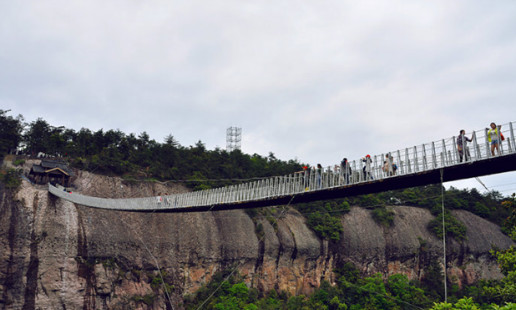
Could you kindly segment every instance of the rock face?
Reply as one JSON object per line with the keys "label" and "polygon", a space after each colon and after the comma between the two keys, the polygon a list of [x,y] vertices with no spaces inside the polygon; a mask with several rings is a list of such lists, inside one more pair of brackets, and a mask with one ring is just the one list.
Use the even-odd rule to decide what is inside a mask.
{"label": "rock face", "polygon": [[[218,271],[236,269],[245,279],[246,283],[261,290],[279,289],[289,291],[293,294],[310,293],[324,280],[335,282],[332,270],[346,262],[352,262],[366,275],[379,272],[386,276],[397,273],[407,274],[410,279],[421,279],[431,259],[442,262],[443,244],[426,230],[426,226],[433,217],[426,209],[400,206],[390,207],[395,213],[394,227],[385,228],[375,223],[367,209],[355,207],[341,218],[344,230],[338,243],[322,241],[307,227],[303,216],[291,208],[278,212],[282,216],[274,226],[265,218],[251,218],[242,210],[195,213],[137,213],[102,210],[72,204],[48,194],[44,187],[35,187],[24,181],[16,194],[0,189],[0,309],[180,309],[185,295],[193,292],[209,280]],[[468,212],[456,211],[455,216],[468,226],[467,241],[461,244],[449,239],[447,246],[447,269],[451,279],[460,285],[473,282],[481,278],[492,279],[501,277],[500,271],[488,252],[494,245],[500,248],[508,248],[512,243],[497,226]],[[76,189],[84,194],[102,197],[139,197],[187,191],[183,187],[156,183],[138,184],[127,183],[120,179],[99,176],[77,171]]]}

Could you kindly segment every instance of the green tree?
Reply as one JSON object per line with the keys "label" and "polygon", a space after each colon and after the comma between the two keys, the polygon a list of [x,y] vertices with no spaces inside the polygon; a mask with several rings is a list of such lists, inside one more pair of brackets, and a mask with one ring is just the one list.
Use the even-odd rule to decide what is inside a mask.
{"label": "green tree", "polygon": [[473,302],[472,298],[465,297],[457,301],[457,303],[453,304],[445,302],[439,303],[435,303],[433,307],[430,309],[435,310],[449,310],[447,309],[454,310],[479,310],[478,306],[477,304]]}
{"label": "green tree", "polygon": [[48,148],[50,144],[50,137],[51,133],[50,126],[45,120],[39,118],[35,121],[30,123],[27,131],[24,135],[24,142],[26,143],[26,147],[29,153],[36,156],[39,152],[47,153]]}
{"label": "green tree", "polygon": [[0,110],[0,155],[15,151],[21,141],[22,137],[23,125],[23,118],[20,114],[15,118],[6,114],[10,111]]}
{"label": "green tree", "polygon": [[96,150],[92,132],[88,129],[82,127],[77,134],[75,138],[74,145],[75,156],[91,156],[95,154]]}
{"label": "green tree", "polygon": [[231,310],[246,309],[250,310],[259,308],[257,306],[249,302],[249,290],[245,283],[240,282],[232,285],[228,290],[228,294],[223,296],[218,297],[218,302],[215,304],[214,309],[221,310]]}
{"label": "green tree", "polygon": [[389,294],[388,294],[384,283],[381,274],[378,273],[370,277],[367,277],[359,281],[361,284],[360,289],[363,293],[362,298],[360,298],[360,305],[365,307],[367,309],[392,309],[395,305]]}
{"label": "green tree", "polygon": [[387,281],[387,288],[394,298],[394,300],[398,306],[402,309],[411,309],[415,306],[427,308],[429,306],[430,300],[425,294],[424,290],[413,285],[409,281],[407,275],[396,274],[389,277]]}
{"label": "green tree", "polygon": [[54,127],[50,126],[50,130],[48,140],[46,146],[46,152],[51,155],[57,156],[61,156],[64,155],[67,142],[64,135],[63,134],[63,128],[65,127]]}
{"label": "green tree", "polygon": [[[512,245],[509,249],[503,250],[492,250],[491,252],[497,259],[501,270],[505,277],[501,281],[501,283],[490,288],[487,288],[486,291],[495,296],[501,301],[506,302],[516,301],[516,247]],[[505,225],[510,232],[510,237],[516,242],[516,196],[514,193],[509,201],[502,202],[505,208],[509,209],[510,214],[507,218]]]}

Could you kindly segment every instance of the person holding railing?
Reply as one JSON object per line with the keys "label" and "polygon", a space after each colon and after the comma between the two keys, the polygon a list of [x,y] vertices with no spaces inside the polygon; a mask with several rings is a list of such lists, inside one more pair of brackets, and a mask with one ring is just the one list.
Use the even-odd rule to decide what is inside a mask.
{"label": "person holding railing", "polygon": [[321,164],[317,164],[316,173],[316,179],[317,187],[319,190],[322,186],[322,175],[323,169]]}
{"label": "person holding railing", "polygon": [[393,158],[390,154],[386,154],[384,164],[382,168],[383,171],[385,172],[386,176],[393,176],[394,174],[394,167]]}
{"label": "person holding railing", "polygon": [[364,180],[369,180],[369,179],[373,180],[373,177],[371,172],[371,168],[372,160],[370,155],[369,154],[364,157],[366,158],[362,158],[362,160],[365,164],[363,168],[364,178]]}
{"label": "person holding railing", "polygon": [[500,130],[502,126],[497,126],[493,121],[490,125],[491,128],[489,130],[487,134],[488,134],[488,141],[490,142],[491,148],[491,152],[492,156],[495,156],[495,148],[500,156],[499,140],[500,141],[501,140],[500,136],[501,134]]}
{"label": "person holding railing", "polygon": [[350,176],[352,172],[351,168],[347,159],[348,158],[343,158],[340,165],[340,170],[341,176],[345,182],[346,185],[350,183]]}
{"label": "person holding railing", "polygon": [[166,192],[163,200],[164,200],[165,205],[169,206],[170,204],[170,198],[168,193]]}
{"label": "person holding railing", "polygon": [[300,172],[303,174],[303,180],[304,190],[307,191],[309,190],[309,187],[310,167],[306,165],[304,166],[303,167],[303,171]]}
{"label": "person holding railing", "polygon": [[457,147],[459,155],[459,162],[466,161],[468,161],[470,157],[469,149],[467,147],[467,142],[473,141],[469,138],[465,136],[465,130],[460,130],[460,133],[457,139]]}

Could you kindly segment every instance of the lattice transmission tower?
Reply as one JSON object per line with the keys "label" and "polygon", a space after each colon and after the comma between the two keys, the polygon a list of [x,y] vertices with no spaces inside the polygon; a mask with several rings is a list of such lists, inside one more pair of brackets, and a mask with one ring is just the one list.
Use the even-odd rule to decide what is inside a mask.
{"label": "lattice transmission tower", "polygon": [[241,137],[242,129],[239,127],[229,127],[226,132],[227,133],[226,138],[226,151],[231,152],[236,149],[241,150]]}

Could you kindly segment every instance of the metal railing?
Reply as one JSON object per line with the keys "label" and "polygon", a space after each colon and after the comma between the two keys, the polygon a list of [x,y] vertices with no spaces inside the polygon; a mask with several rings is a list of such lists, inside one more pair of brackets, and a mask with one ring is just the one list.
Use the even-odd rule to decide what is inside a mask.
{"label": "metal railing", "polygon": [[[287,196],[339,187],[350,186],[361,183],[384,179],[458,165],[463,165],[469,162],[485,160],[495,156],[503,156],[516,153],[516,145],[513,127],[515,122],[502,125],[497,135],[493,133],[489,139],[488,128],[472,132],[467,138],[456,136],[411,147],[375,155],[369,159],[365,158],[350,161],[346,164],[323,168],[313,168],[283,176],[276,176],[262,179],[257,181],[213,189],[171,195],[143,198],[121,199],[110,199],[87,196],[71,192],[49,185],[49,191],[56,196],[81,205],[106,209],[125,210],[151,210],[182,209],[197,207],[230,204],[267,199],[276,197]],[[491,151],[492,143],[496,138],[499,143],[494,155]],[[458,141],[462,141],[463,149],[459,150]]]}

